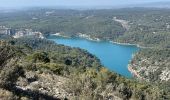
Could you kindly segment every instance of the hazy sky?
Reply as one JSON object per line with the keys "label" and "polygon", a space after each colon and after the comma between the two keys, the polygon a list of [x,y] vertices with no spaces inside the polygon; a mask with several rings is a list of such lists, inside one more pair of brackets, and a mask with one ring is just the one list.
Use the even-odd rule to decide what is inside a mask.
{"label": "hazy sky", "polygon": [[137,4],[151,2],[168,1],[170,1],[170,0],[0,0],[0,7],[22,7],[39,6],[108,6],[106,5],[111,6],[115,7],[114,6],[122,5]]}

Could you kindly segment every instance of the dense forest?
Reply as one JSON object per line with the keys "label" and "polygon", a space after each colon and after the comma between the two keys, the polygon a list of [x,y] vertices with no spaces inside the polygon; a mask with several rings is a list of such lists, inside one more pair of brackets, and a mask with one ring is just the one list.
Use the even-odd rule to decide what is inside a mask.
{"label": "dense forest", "polygon": [[[0,24],[9,27],[13,29],[32,29],[36,31],[39,31],[45,34],[49,34],[62,33],[63,35],[72,36],[77,36],[77,33],[87,34],[91,36],[92,37],[99,38],[104,40],[108,40],[126,43],[140,44],[141,46],[154,47],[160,46],[161,47],[169,47],[169,38],[170,24],[169,19],[170,21],[170,13],[169,9],[144,8],[133,8],[123,9],[95,10],[66,10],[50,9],[46,9],[38,8],[36,9],[31,9],[22,11],[16,11],[9,13],[0,13]],[[128,30],[122,27],[121,23],[114,20],[114,18],[120,19],[128,22],[128,24],[130,28]]]}

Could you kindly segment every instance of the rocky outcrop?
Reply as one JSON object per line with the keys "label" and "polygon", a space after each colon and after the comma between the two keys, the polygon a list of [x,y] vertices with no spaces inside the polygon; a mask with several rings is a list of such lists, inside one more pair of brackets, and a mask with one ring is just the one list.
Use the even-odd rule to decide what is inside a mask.
{"label": "rocky outcrop", "polygon": [[54,74],[44,73],[35,72],[29,71],[31,72],[26,72],[26,78],[20,78],[18,82],[17,83],[17,87],[23,90],[26,90],[39,91],[44,94],[47,94],[55,98],[58,98],[63,99],[67,97],[68,98],[70,94],[69,94],[63,89],[62,88],[63,86],[62,85],[69,79],[59,76],[58,76]]}
{"label": "rocky outcrop", "polygon": [[170,79],[170,70],[168,69],[163,70],[162,72],[159,76],[161,81],[169,81]]}
{"label": "rocky outcrop", "polygon": [[170,60],[168,56],[167,55],[167,59],[165,56],[166,59],[161,58],[161,55],[160,58],[154,58],[155,55],[150,55],[152,56],[145,55],[145,52],[140,53],[142,52],[141,51],[135,55],[133,59],[129,65],[129,70],[139,79],[143,79],[147,81],[156,82],[154,81],[161,82],[168,82],[170,79],[170,70],[169,66],[170,66],[169,60]]}

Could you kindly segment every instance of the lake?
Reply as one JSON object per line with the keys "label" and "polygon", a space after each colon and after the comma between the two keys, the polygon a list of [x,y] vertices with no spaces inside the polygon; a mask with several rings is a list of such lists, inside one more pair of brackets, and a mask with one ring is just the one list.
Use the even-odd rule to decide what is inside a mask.
{"label": "lake", "polygon": [[122,75],[131,79],[132,75],[128,70],[128,64],[131,59],[132,59],[132,55],[139,50],[139,48],[135,46],[123,45],[110,43],[109,41],[99,41],[101,42],[91,41],[86,39],[80,38],[67,38],[55,36],[52,36],[52,35],[48,37],[48,39],[54,41],[59,44],[62,44],[68,46],[74,47],[78,47],[82,49],[84,49],[93,54],[100,59],[101,63],[110,70]]}

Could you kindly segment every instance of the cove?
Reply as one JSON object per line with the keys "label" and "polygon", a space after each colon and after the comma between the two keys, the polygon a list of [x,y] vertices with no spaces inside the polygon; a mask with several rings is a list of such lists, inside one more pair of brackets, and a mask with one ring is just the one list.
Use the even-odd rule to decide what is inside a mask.
{"label": "cove", "polygon": [[99,42],[87,40],[88,39],[78,38],[68,38],[56,36],[50,35],[47,39],[54,41],[58,44],[62,44],[68,46],[74,47],[78,47],[82,49],[84,49],[93,54],[100,59],[101,63],[110,70],[117,73],[122,75],[128,78],[131,78],[132,76],[132,75],[128,70],[128,66],[129,62],[132,58],[132,55],[139,50],[139,48],[135,46],[127,45],[114,44],[107,41],[99,41]]}

